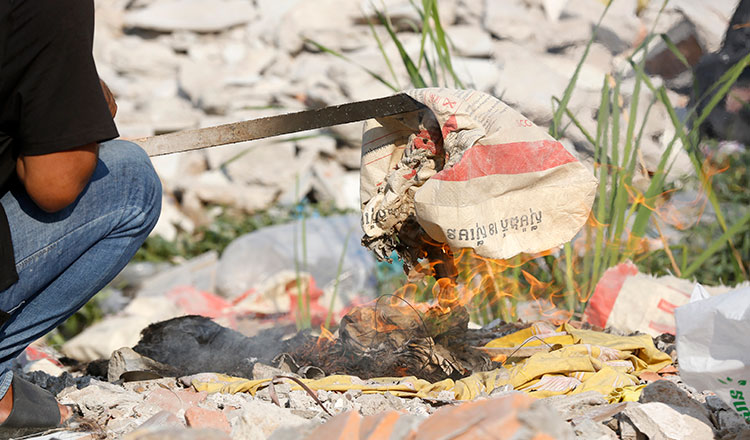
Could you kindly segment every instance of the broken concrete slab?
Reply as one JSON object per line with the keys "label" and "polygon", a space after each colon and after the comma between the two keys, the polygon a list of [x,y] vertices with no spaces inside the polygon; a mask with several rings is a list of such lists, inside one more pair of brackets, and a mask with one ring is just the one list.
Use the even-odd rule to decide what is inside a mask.
{"label": "broken concrete slab", "polygon": [[124,26],[164,32],[186,31],[207,33],[224,31],[232,27],[248,23],[255,17],[255,10],[248,2],[237,0],[226,0],[218,2],[211,0],[173,0],[157,2],[144,8],[125,13]]}
{"label": "broken concrete slab", "polygon": [[623,411],[623,415],[627,417],[639,431],[652,439],[657,438],[668,440],[713,438],[713,430],[711,426],[692,416],[686,414],[682,414],[668,405],[660,402],[650,402],[639,405],[630,406]]}
{"label": "broken concrete slab", "polygon": [[176,371],[168,366],[141,355],[137,353],[128,347],[124,347],[113,352],[108,363],[107,378],[108,382],[114,382],[121,379],[124,373],[152,373],[156,375],[176,375]]}
{"label": "broken concrete slab", "polygon": [[588,440],[618,440],[619,438],[614,431],[601,423],[595,422],[590,419],[583,419],[579,423],[574,424],[573,428],[577,438]]}
{"label": "broken concrete slab", "polygon": [[225,433],[215,429],[199,429],[177,428],[164,428],[152,432],[142,433],[135,433],[125,436],[123,440],[232,440],[232,438]]}
{"label": "broken concrete slab", "polygon": [[282,428],[294,429],[299,427],[308,425],[308,420],[290,413],[286,410],[277,406],[272,403],[263,401],[258,399],[250,399],[242,406],[244,407],[231,415],[230,420],[232,424],[232,434],[233,438],[253,438],[251,437],[242,437],[245,435],[256,435],[261,434],[264,438],[269,436],[276,431]]}
{"label": "broken concrete slab", "polygon": [[[645,33],[645,29],[635,14],[636,10],[635,0],[613,1],[613,5],[604,17],[597,32],[596,40],[608,48],[612,53],[617,54],[633,47],[640,36]],[[587,20],[592,31],[605,10],[605,4],[596,0],[568,1],[563,9],[562,13],[566,15],[577,16]]]}
{"label": "broken concrete slab", "polygon": [[591,412],[594,408],[598,408],[608,404],[608,400],[600,393],[596,391],[589,391],[584,393],[576,394],[555,396],[544,399],[545,403],[557,411],[566,420],[570,420],[574,418],[583,416]]}
{"label": "broken concrete slab", "polygon": [[691,396],[674,383],[666,380],[662,380],[651,383],[642,390],[639,403],[660,402],[668,405],[682,414],[688,415],[699,420],[705,424],[710,426],[712,424],[709,417],[710,415],[706,407],[690,397]]}
{"label": "broken concrete slab", "polygon": [[484,28],[496,38],[503,40],[507,39],[519,43],[525,41],[533,36],[539,24],[545,21],[544,13],[540,10],[535,8],[530,8],[521,0],[509,0],[501,2],[496,2],[490,1],[486,2],[484,19],[483,24]]}

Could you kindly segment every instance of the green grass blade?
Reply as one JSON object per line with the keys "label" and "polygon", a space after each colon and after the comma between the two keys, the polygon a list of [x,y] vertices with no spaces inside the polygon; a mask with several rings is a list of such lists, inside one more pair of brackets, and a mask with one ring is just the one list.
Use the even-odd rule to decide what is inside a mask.
{"label": "green grass blade", "polygon": [[388,32],[390,37],[396,45],[404,65],[405,66],[413,86],[417,88],[424,88],[428,86],[413,61],[406,51],[402,43],[398,38],[392,25],[388,17],[387,17],[380,11],[376,11],[378,18]]}
{"label": "green grass blade", "polygon": [[583,65],[587,57],[591,47],[596,39],[599,28],[604,17],[609,9],[611,3],[609,1],[592,32],[592,36],[589,40],[572,76],[565,90],[564,90],[560,105],[554,113],[550,130],[551,135],[556,139],[560,137],[560,124],[563,116],[574,91],[579,76]]}
{"label": "green grass blade", "polygon": [[452,61],[445,31],[441,23],[438,7],[435,6],[431,8],[431,13],[434,26],[434,40],[435,45],[441,65],[445,67],[452,77],[457,88],[464,88],[463,84],[453,68]]}
{"label": "green grass blade", "polygon": [[[306,41],[315,46],[323,52],[328,53],[344,60],[360,68],[366,72],[372,77],[383,84],[391,89],[395,92],[401,91],[400,87],[395,86],[380,75],[376,73],[364,66],[356,62],[344,55],[319,43],[309,39],[306,39]],[[395,71],[394,73],[391,66],[391,69],[395,79]],[[387,56],[383,53],[386,58],[387,60]]]}
{"label": "green grass blade", "polygon": [[602,89],[602,95],[597,122],[597,130],[596,157],[595,162],[598,166],[599,177],[598,198],[596,202],[596,232],[594,248],[594,254],[592,280],[598,280],[602,266],[602,256],[606,243],[604,229],[606,220],[608,203],[607,202],[608,172],[609,160],[608,145],[610,110],[610,92],[608,78],[605,77]]}
{"label": "green grass blade", "polygon": [[[577,118],[569,109],[565,109],[565,113],[571,121],[571,123],[577,127],[591,145],[596,145],[596,141],[592,135],[588,131],[580,122]],[[560,103],[559,99],[553,97],[553,100],[558,104]]]}
{"label": "green grass blade", "polygon": [[333,290],[329,307],[326,315],[325,324],[325,328],[330,329],[330,325],[333,311],[335,306],[335,302],[337,298],[339,287],[339,285],[348,246],[349,240],[354,229],[350,228],[345,236],[343,248],[339,258]]}
{"label": "green grass blade", "polygon": [[745,225],[750,222],[750,212],[747,212],[741,219],[728,229],[718,238],[709,245],[704,252],[700,254],[682,274],[683,278],[689,277],[694,273],[713,255],[720,250],[723,246],[727,244],[734,235],[745,230]]}
{"label": "green grass blade", "polygon": [[661,38],[671,52],[688,70],[692,70],[692,67],[687,59],[672,41],[667,34],[660,34]]}
{"label": "green grass blade", "polygon": [[370,29],[371,33],[377,44],[379,50],[393,79],[394,83],[398,86],[399,90],[401,89],[398,78],[390,58],[387,53],[381,39],[378,35],[374,24],[368,16],[367,22]]}
{"label": "green grass blade", "polygon": [[720,85],[717,92],[712,97],[695,122],[694,127],[700,127],[705,120],[713,110],[727,94],[735,83],[741,74],[750,63],[750,54],[748,54],[721,76],[716,85]]}

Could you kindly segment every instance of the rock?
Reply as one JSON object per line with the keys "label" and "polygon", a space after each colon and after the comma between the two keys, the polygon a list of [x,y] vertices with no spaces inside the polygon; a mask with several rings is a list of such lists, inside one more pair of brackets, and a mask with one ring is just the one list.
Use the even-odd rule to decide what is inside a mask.
{"label": "rock", "polygon": [[194,222],[181,211],[177,202],[174,197],[168,194],[163,194],[162,199],[162,210],[158,221],[151,234],[152,235],[161,237],[167,241],[173,241],[177,238],[178,230],[184,231],[191,234],[195,228]]}
{"label": "rock", "polygon": [[656,438],[668,440],[713,438],[713,430],[710,426],[696,418],[686,414],[682,414],[668,405],[660,402],[651,402],[626,408],[623,413],[631,421],[638,431],[653,439]]}
{"label": "rock", "polygon": [[76,378],[66,371],[58,376],[52,376],[41,370],[39,370],[26,373],[22,375],[30,382],[48,391],[54,395],[58,394],[63,390],[69,387],[74,386],[85,385],[90,378],[86,377],[82,377]]}
{"label": "rock", "polygon": [[456,25],[446,29],[446,32],[455,47],[454,54],[459,56],[466,57],[489,58],[492,50],[492,38],[490,34],[477,26],[471,25]]}
{"label": "rock", "polygon": [[[293,428],[305,426],[309,423],[307,420],[290,413],[286,410],[279,407],[274,404],[256,399],[251,399],[244,405],[239,414],[232,418],[232,438],[265,438],[281,428]],[[262,437],[252,437],[255,436],[262,435]]]}
{"label": "rock", "polygon": [[[151,77],[173,77],[177,70],[178,59],[175,53],[168,47],[155,42],[139,38],[135,36],[124,36],[113,41],[102,50],[101,61],[109,66],[120,74],[141,75]],[[116,96],[120,96],[120,90],[113,84],[112,90]]]}
{"label": "rock", "polygon": [[700,0],[681,0],[669,5],[680,11],[691,23],[695,25],[701,45],[707,52],[713,52],[718,50],[722,42],[727,27],[738,2],[735,0],[718,0],[709,2],[705,2]]}
{"label": "rock", "polygon": [[58,399],[62,404],[75,403],[81,410],[83,417],[96,422],[115,437],[134,430],[144,422],[161,411],[157,406],[149,405],[143,405],[143,397],[137,393],[109,383],[91,379],[86,387],[79,389],[72,387],[67,388],[58,395]]}
{"label": "rock", "polygon": [[192,390],[168,389],[157,387],[149,392],[146,396],[145,402],[158,407],[163,411],[167,411],[176,414],[184,412],[193,406],[205,400],[207,395],[205,392],[196,392]]}
{"label": "rock", "polygon": [[[598,30],[596,40],[608,48],[612,53],[616,54],[631,48],[642,34],[643,26],[635,15],[636,5],[636,0],[621,0],[614,2],[604,17]],[[576,16],[586,19],[589,23],[590,31],[595,27],[605,9],[605,4],[596,0],[578,0],[567,2],[562,13],[571,16]]]}
{"label": "rock", "polygon": [[225,432],[214,429],[198,429],[176,428],[165,428],[146,433],[134,433],[125,437],[124,440],[232,440]]}
{"label": "rock", "polygon": [[609,403],[600,392],[594,391],[587,392],[578,394],[555,396],[543,399],[544,402],[559,413],[564,419],[569,420],[579,416],[583,416],[590,412],[592,408],[604,406]]}
{"label": "rock", "polygon": [[745,430],[750,430],[750,426],[742,416],[717,396],[706,396],[706,406],[712,414],[712,417],[719,432],[725,435],[732,433],[739,433]]}
{"label": "rock", "polygon": [[[645,62],[645,71],[650,75],[659,75],[665,80],[673,80],[691,70],[681,60],[677,58],[662,39],[657,39],[650,45],[648,55]],[[686,20],[680,22],[666,32],[667,35],[687,61],[691,67],[696,65],[705,52],[705,50],[701,45],[695,26]],[[692,81],[692,75],[688,74],[688,81]],[[668,85],[674,86],[673,82]]]}
{"label": "rock", "polygon": [[574,431],[577,437],[586,440],[617,440],[618,436],[610,429],[604,425],[593,421],[589,419],[583,419],[582,421],[574,425]]}
{"label": "rock", "polygon": [[194,406],[189,408],[185,412],[185,419],[188,426],[192,428],[207,428],[214,429],[225,432],[229,434],[232,429],[224,413],[220,411],[207,409]]}
{"label": "rock", "polygon": [[135,436],[150,431],[154,431],[168,427],[172,427],[179,428],[184,426],[184,423],[171,412],[167,411],[161,411],[147,420],[147,421],[138,427],[138,429],[129,435]]}
{"label": "rock", "polygon": [[[414,7],[413,3],[407,0],[387,0],[376,3],[365,1],[360,1],[363,18],[357,21],[364,24],[368,19],[378,23],[378,18],[375,11],[386,11],[395,25],[402,23],[408,28],[412,24],[421,24],[421,19],[418,10]],[[442,0],[439,6],[440,20],[442,25],[447,27],[455,22],[458,6],[458,2],[454,0]]]}
{"label": "rock", "polygon": [[346,210],[359,210],[360,206],[359,182],[360,178],[359,171],[348,172],[340,165],[336,162],[332,160],[324,161],[320,160],[313,165],[313,181],[312,185],[317,201],[333,201],[337,209]]}
{"label": "rock", "polygon": [[485,14],[485,0],[459,0],[456,10],[456,20],[457,24],[464,24],[476,26],[481,26],[483,18]]}
{"label": "rock", "polygon": [[[550,52],[557,53],[564,49],[571,47],[584,47],[591,36],[591,27],[589,21],[577,16],[567,16],[559,20],[545,24],[537,28],[531,41],[534,41],[534,45],[546,52]],[[576,61],[581,58],[575,57]],[[523,44],[528,47],[528,43]]]}
{"label": "rock", "polygon": [[172,190],[174,184],[182,179],[193,178],[197,177],[208,170],[206,157],[203,151],[198,150],[152,157],[151,160],[160,179],[167,190]]}
{"label": "rock", "polygon": [[359,405],[359,412],[364,416],[377,415],[394,409],[390,400],[386,398],[384,394],[364,394],[356,398],[355,402]]}
{"label": "rock", "polygon": [[234,147],[238,149],[243,148],[242,152],[232,158],[224,167],[230,179],[235,182],[282,187],[295,180],[295,176],[307,165],[297,160],[295,152],[295,145],[291,142],[276,143],[266,142],[258,142],[252,143],[248,142]]}
{"label": "rock", "polygon": [[[314,3],[306,2],[297,2],[294,7],[288,9],[283,15],[277,28],[271,30],[271,37],[276,46],[290,54],[297,54],[303,47],[305,38],[317,39],[316,35],[325,31],[352,29],[352,23],[361,14],[357,2],[342,2],[335,0],[321,0]],[[342,37],[332,49],[340,50],[347,45]],[[356,34],[350,32],[347,36],[357,38]]]}
{"label": "rock", "polygon": [[456,73],[463,82],[465,87],[486,92],[492,90],[497,83],[500,76],[500,70],[494,61],[489,60],[472,58],[453,57],[453,66]]}
{"label": "rock", "polygon": [[646,440],[647,438],[641,433],[638,430],[631,420],[627,416],[622,416],[619,421],[619,426],[620,430],[619,432],[621,440]]}
{"label": "rock", "polygon": [[338,163],[344,166],[348,170],[360,170],[361,166],[361,156],[362,152],[361,148],[352,148],[344,146],[336,150],[334,157]]}
{"label": "rock", "polygon": [[[514,43],[495,44],[495,58],[501,65],[500,76],[494,88],[493,95],[497,97],[539,125],[546,125],[552,118],[552,96],[561,97],[570,79],[551,69],[540,68],[538,58],[533,56]],[[578,94],[574,94],[569,107],[575,112],[581,106]]]}
{"label": "rock", "polygon": [[196,127],[200,118],[200,112],[196,109],[187,101],[181,98],[175,97],[155,99],[149,101],[143,106],[142,111],[148,115],[150,124],[154,131],[154,134],[160,134],[183,130]]}
{"label": "rock", "polygon": [[699,420],[707,425],[711,426],[710,415],[706,407],[690,397],[687,392],[681,389],[674,383],[665,380],[662,380],[651,383],[642,390],[639,402],[643,403],[654,402],[660,402],[668,405],[682,414],[688,415]]}
{"label": "rock", "polygon": [[124,347],[114,351],[108,363],[107,378],[108,382],[114,382],[121,379],[122,374],[130,372],[152,372],[159,375],[176,375],[176,371],[172,370],[169,366],[162,364],[135,352],[130,347]]}
{"label": "rock", "polygon": [[547,20],[551,22],[557,22],[562,14],[564,7],[567,4],[568,0],[543,0],[543,7]]}
{"label": "rock", "polygon": [[[190,59],[182,61],[179,66],[179,82],[181,90],[187,95],[193,104],[209,112],[217,114],[227,113],[231,109],[239,108],[240,103],[236,102],[240,97],[243,104],[250,103],[254,100],[258,108],[271,104],[274,94],[287,90],[286,81],[279,77],[263,78],[263,72],[279,57],[276,50],[265,45],[251,49],[250,53],[236,55],[240,59],[228,63],[226,53],[202,54],[193,48],[190,54]],[[255,87],[262,81],[264,90],[260,90]],[[226,48],[233,47],[225,42]]]}
{"label": "rock", "polygon": [[359,438],[360,428],[362,422],[362,418],[355,410],[337,415],[324,424],[318,427],[309,434],[306,438],[311,440],[316,439],[347,440],[348,439]]}
{"label": "rock", "polygon": [[343,124],[330,127],[330,130],[339,141],[347,145],[361,149],[362,129],[362,123],[349,123],[347,124]]}
{"label": "rock", "polygon": [[[598,95],[600,95],[605,76],[609,71],[601,68],[589,62],[584,62],[581,67],[576,83],[576,89],[594,92]],[[560,74],[564,77],[568,78],[572,78],[579,62],[579,58],[572,58],[567,56],[553,55],[546,55],[539,58],[540,62],[549,69]]]}
{"label": "rock", "polygon": [[521,393],[513,393],[499,398],[467,402],[453,407],[444,407],[438,410],[430,417],[420,424],[413,438],[417,440],[438,438],[448,432],[459,432],[467,438],[479,437],[491,431],[497,439],[528,438],[536,436],[540,438],[573,439],[574,433],[555,411],[543,403]]}
{"label": "rock", "polygon": [[253,367],[253,371],[252,375],[254,380],[271,379],[276,376],[288,376],[295,377],[299,378],[300,376],[295,373],[287,371],[268,365],[258,362]]}
{"label": "rock", "polygon": [[201,216],[205,213],[204,204],[234,207],[247,213],[253,213],[267,209],[278,199],[280,192],[278,188],[264,185],[238,183],[230,181],[221,170],[212,170],[201,175],[196,179],[184,182],[183,193],[183,204],[186,210],[193,198],[197,200],[196,207],[188,213],[193,214],[195,223],[209,223],[210,219],[199,220],[196,215]]}
{"label": "rock", "polygon": [[489,32],[496,38],[521,43],[532,37],[541,23],[545,21],[544,15],[541,10],[527,7],[522,0],[507,0],[502,2],[492,1],[486,2],[484,19],[483,24],[485,29]]}
{"label": "rock", "polygon": [[333,156],[337,154],[337,150],[336,146],[337,142],[335,138],[329,135],[322,133],[312,133],[310,136],[296,140],[296,147],[301,150],[313,152],[315,155],[322,154]]}
{"label": "rock", "polygon": [[144,8],[126,13],[124,21],[125,26],[165,32],[185,31],[200,32],[219,32],[224,31],[234,26],[245,24],[251,21],[255,15],[254,9],[248,2],[239,0],[226,0],[218,2],[213,0],[173,0],[156,2]]}

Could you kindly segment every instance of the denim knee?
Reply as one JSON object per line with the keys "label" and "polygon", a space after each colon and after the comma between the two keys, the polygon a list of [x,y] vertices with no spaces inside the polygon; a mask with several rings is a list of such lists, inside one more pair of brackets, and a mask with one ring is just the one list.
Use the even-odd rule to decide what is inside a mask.
{"label": "denim knee", "polygon": [[162,188],[160,180],[154,169],[149,157],[141,147],[134,143],[122,140],[114,140],[101,144],[100,158],[104,163],[109,172],[113,173],[119,190],[125,196],[128,209],[138,209],[142,214],[142,227],[147,233],[151,231],[157,222],[161,210]]}

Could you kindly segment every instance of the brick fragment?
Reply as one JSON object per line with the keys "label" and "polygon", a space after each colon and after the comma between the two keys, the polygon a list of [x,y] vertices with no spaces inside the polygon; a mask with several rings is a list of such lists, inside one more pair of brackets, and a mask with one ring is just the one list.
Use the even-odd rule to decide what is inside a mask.
{"label": "brick fragment", "polygon": [[390,439],[397,421],[403,415],[396,411],[389,411],[383,413],[366,417],[362,420],[359,432],[359,440],[386,440]]}
{"label": "brick fragment", "polygon": [[145,401],[155,405],[165,411],[173,413],[177,413],[181,410],[185,410],[190,407],[198,404],[206,399],[208,393],[202,392],[197,392],[190,390],[171,390],[163,388],[157,388],[150,392]]}
{"label": "brick fragment", "polygon": [[194,406],[189,408],[185,412],[185,418],[188,425],[192,428],[210,428],[219,430],[227,433],[231,433],[231,426],[227,419],[226,415],[222,411],[206,409]]}
{"label": "brick fragment", "polygon": [[336,416],[324,424],[318,427],[309,434],[305,439],[312,440],[318,440],[322,439],[331,440],[356,440],[360,438],[359,435],[362,418],[356,411],[350,411]]}
{"label": "brick fragment", "polygon": [[515,393],[501,398],[469,402],[464,403],[457,406],[442,408],[422,423],[417,430],[414,440],[427,440],[437,438],[451,438],[452,440],[489,439],[503,440],[512,438],[522,425],[517,416],[519,412],[528,408],[536,399],[521,393]]}

